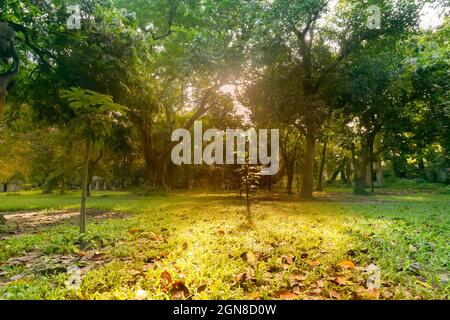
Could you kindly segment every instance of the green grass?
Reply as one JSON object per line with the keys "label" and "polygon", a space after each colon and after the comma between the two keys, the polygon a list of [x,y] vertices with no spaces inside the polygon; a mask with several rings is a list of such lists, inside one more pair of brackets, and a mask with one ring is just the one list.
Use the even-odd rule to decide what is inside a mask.
{"label": "green grass", "polygon": [[[299,281],[296,299],[324,299],[335,298],[348,299],[373,297],[364,291],[366,276],[363,269],[373,262],[381,269],[382,286],[379,293],[381,299],[448,299],[450,291],[448,276],[450,269],[450,247],[448,243],[450,222],[450,196],[443,194],[419,193],[400,195],[351,196],[347,189],[341,198],[321,198],[307,202],[299,202],[293,197],[283,196],[281,200],[268,196],[254,205],[254,224],[250,228],[246,223],[244,202],[232,194],[194,192],[144,197],[123,193],[98,193],[88,200],[89,207],[131,213],[123,218],[89,222],[87,235],[81,241],[76,226],[67,224],[47,228],[36,234],[26,234],[2,240],[0,244],[0,264],[33,251],[45,257],[79,257],[91,251],[104,253],[108,261],[85,273],[80,289],[70,289],[65,287],[66,273],[44,274],[32,270],[31,276],[0,287],[0,297],[7,299],[134,299],[138,290],[146,290],[149,299],[168,299],[173,296],[161,281],[161,275],[165,270],[170,274],[173,282],[180,280],[187,286],[192,299],[270,299],[291,288],[293,277]],[[78,208],[80,195],[72,194],[64,196],[25,193],[17,196],[0,195],[0,212],[45,209],[63,209]],[[8,271],[8,277],[28,271],[24,266],[0,266],[0,271]],[[356,265],[356,269],[342,270],[339,263],[348,259]],[[257,257],[257,261],[246,260],[243,256],[250,251]],[[336,284],[335,277],[345,278],[345,284]],[[286,261],[288,255],[293,261]]]}

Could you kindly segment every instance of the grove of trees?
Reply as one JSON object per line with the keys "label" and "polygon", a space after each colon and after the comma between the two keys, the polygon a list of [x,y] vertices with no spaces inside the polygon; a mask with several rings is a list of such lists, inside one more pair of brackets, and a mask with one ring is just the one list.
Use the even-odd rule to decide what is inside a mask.
{"label": "grove of trees", "polygon": [[[40,188],[44,192],[64,192],[68,189],[82,188],[85,200],[94,176],[101,176],[112,189],[139,189],[147,192],[184,188],[208,188],[212,190],[239,190],[242,179],[238,165],[174,165],[170,160],[170,152],[176,143],[171,141],[171,133],[178,128],[192,129],[195,120],[203,120],[203,128],[280,128],[281,169],[275,177],[260,177],[259,188],[271,189],[274,183],[284,181],[287,193],[294,193],[297,180],[300,198],[311,199],[315,190],[321,191],[326,183],[337,181],[353,186],[355,193],[364,193],[373,186],[374,163],[380,162],[395,177],[445,183],[450,183],[450,107],[449,103],[450,81],[450,21],[447,15],[449,7],[445,1],[405,0],[334,1],[318,0],[293,1],[289,0],[88,0],[64,1],[0,0],[0,183],[19,180],[27,187]],[[442,13],[443,24],[433,29],[421,28],[421,13],[424,5],[433,6]],[[382,13],[380,28],[371,28],[368,24],[370,5],[377,5]],[[69,5],[79,6],[80,12],[68,10]]]}

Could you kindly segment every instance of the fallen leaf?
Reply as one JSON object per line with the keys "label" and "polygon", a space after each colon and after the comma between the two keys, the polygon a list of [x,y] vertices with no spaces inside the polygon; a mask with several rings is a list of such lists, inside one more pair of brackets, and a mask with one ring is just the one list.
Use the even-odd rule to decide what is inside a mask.
{"label": "fallen leaf", "polygon": [[337,299],[341,299],[341,294],[338,292],[334,290],[333,289],[330,293],[330,297]]}
{"label": "fallen leaf", "polygon": [[388,290],[384,290],[382,294],[382,295],[385,299],[389,299],[393,297],[394,295],[393,293]]}
{"label": "fallen leaf", "polygon": [[336,284],[341,285],[346,285],[347,279],[347,277],[342,276],[339,276],[331,278],[331,281]]}
{"label": "fallen leaf", "polygon": [[205,291],[207,286],[208,285],[204,284],[202,285],[197,288],[197,292],[199,293]]}
{"label": "fallen leaf", "polygon": [[184,250],[187,250],[188,246],[188,245],[185,241],[182,246],[183,251]]}
{"label": "fallen leaf", "polygon": [[96,261],[102,260],[102,259],[106,257],[106,254],[105,253],[97,252],[89,259]]}
{"label": "fallen leaf", "polygon": [[294,257],[291,255],[283,255],[282,257],[281,255],[282,261],[282,262],[287,264],[289,265],[293,264],[294,260]]}
{"label": "fallen leaf", "polygon": [[276,296],[281,299],[286,300],[292,300],[297,298],[297,295],[294,293],[290,291],[285,290],[283,291],[279,291],[275,292]]}
{"label": "fallen leaf", "polygon": [[246,273],[239,273],[241,274],[237,274],[235,278],[235,282],[234,285],[238,284],[242,282],[244,282],[248,280],[251,280],[252,278],[250,274]]}
{"label": "fallen leaf", "polygon": [[179,299],[186,298],[189,294],[189,290],[182,281],[178,281],[173,284],[172,288],[169,293],[170,293],[173,298]]}
{"label": "fallen leaf", "polygon": [[356,268],[355,264],[351,261],[346,260],[341,262],[337,265],[344,269],[354,269]]}
{"label": "fallen leaf", "polygon": [[312,267],[316,267],[320,265],[320,262],[316,260],[313,260],[309,262],[309,265]]}
{"label": "fallen leaf", "polygon": [[223,229],[219,229],[217,233],[221,236],[225,235],[225,231]]}
{"label": "fallen leaf", "polygon": [[325,282],[323,280],[319,280],[316,282],[317,288],[324,288],[325,286]]}
{"label": "fallen leaf", "polygon": [[160,282],[163,287],[166,287],[172,282],[172,278],[169,272],[168,271],[164,271],[161,275],[160,278]]}

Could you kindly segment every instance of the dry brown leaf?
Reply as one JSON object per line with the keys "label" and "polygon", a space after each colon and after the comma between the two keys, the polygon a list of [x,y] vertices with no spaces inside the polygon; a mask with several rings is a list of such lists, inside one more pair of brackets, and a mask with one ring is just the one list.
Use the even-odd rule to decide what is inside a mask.
{"label": "dry brown leaf", "polygon": [[248,280],[251,280],[252,278],[250,274],[246,273],[239,273],[241,274],[237,274],[235,278],[235,282],[234,285],[238,284],[242,282],[244,282]]}
{"label": "dry brown leaf", "polygon": [[341,285],[346,285],[347,281],[347,277],[342,276],[339,276],[331,278],[331,281],[336,284]]}
{"label": "dry brown leaf", "polygon": [[89,259],[96,261],[98,261],[103,259],[107,256],[105,255],[107,254],[99,252],[95,252],[95,254]]}
{"label": "dry brown leaf", "polygon": [[200,286],[197,288],[197,292],[199,293],[202,292],[206,290],[207,286],[208,285],[204,284]]}
{"label": "dry brown leaf", "polygon": [[292,300],[297,298],[297,295],[291,291],[283,290],[284,291],[279,291],[275,292],[276,296],[281,299],[286,300]]}
{"label": "dry brown leaf", "polygon": [[170,291],[171,296],[174,298],[179,299],[186,298],[189,294],[189,290],[182,281],[178,281],[174,283],[171,290]]}
{"label": "dry brown leaf", "polygon": [[344,269],[355,269],[356,267],[356,266],[352,261],[346,260],[341,262],[337,265]]}
{"label": "dry brown leaf", "polygon": [[335,290],[332,290],[330,293],[330,297],[336,299],[341,299],[341,294]]}
{"label": "dry brown leaf", "polygon": [[188,246],[188,245],[185,241],[182,246],[183,251],[184,250],[187,250]]}
{"label": "dry brown leaf", "polygon": [[294,260],[294,257],[291,255],[283,255],[282,257],[281,255],[282,262],[287,264],[289,265],[293,264]]}
{"label": "dry brown leaf", "polygon": [[393,293],[388,290],[383,290],[383,292],[382,296],[386,299],[391,299],[394,295]]}
{"label": "dry brown leaf", "polygon": [[309,262],[309,265],[314,268],[315,267],[319,266],[320,264],[320,262],[316,260],[313,260]]}
{"label": "dry brown leaf", "polygon": [[317,288],[324,288],[325,286],[325,282],[323,280],[319,280],[316,282]]}
{"label": "dry brown leaf", "polygon": [[168,271],[164,271],[161,275],[160,278],[160,282],[163,287],[166,287],[172,282],[172,278],[169,272]]}
{"label": "dry brown leaf", "polygon": [[225,231],[223,229],[219,229],[217,233],[219,233],[217,234],[221,236],[225,235]]}

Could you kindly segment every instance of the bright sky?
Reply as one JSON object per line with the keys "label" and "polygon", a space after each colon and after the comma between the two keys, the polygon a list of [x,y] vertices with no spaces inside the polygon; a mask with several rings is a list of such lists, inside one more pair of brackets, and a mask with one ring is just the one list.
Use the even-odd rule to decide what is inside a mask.
{"label": "bright sky", "polygon": [[421,23],[421,27],[427,29],[431,28],[433,29],[437,27],[443,23],[444,19],[439,13],[440,10],[433,8],[428,3],[422,11]]}

